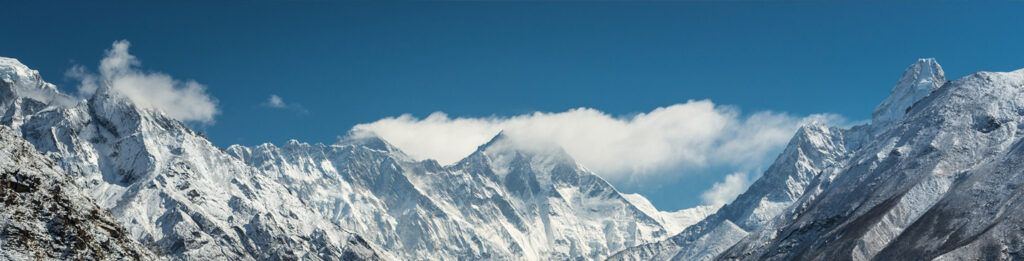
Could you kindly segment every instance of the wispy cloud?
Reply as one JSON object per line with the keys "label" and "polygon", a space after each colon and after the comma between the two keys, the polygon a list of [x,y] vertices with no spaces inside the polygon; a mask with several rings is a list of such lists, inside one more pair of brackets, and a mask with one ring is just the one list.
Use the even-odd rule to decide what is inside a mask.
{"label": "wispy cloud", "polygon": [[259,105],[270,108],[279,109],[289,109],[294,110],[302,114],[306,114],[309,112],[300,104],[292,102],[286,103],[279,95],[275,94],[270,94],[266,101],[265,101]]}
{"label": "wispy cloud", "polygon": [[750,183],[748,176],[746,173],[737,172],[726,176],[724,180],[716,183],[708,190],[702,193],[701,198],[706,205],[719,207],[730,202],[746,190]]}
{"label": "wispy cloud", "polygon": [[585,166],[610,180],[646,182],[661,175],[684,174],[690,171],[716,166],[727,166],[737,170],[758,168],[774,157],[777,150],[784,146],[799,126],[814,121],[834,123],[844,121],[837,115],[821,114],[804,117],[766,111],[743,116],[738,109],[728,106],[717,106],[707,99],[657,108],[649,112],[626,117],[618,117],[590,108],[580,108],[558,113],[539,112],[509,117],[451,118],[440,111],[421,119],[408,115],[382,119],[375,122],[354,126],[353,133],[374,133],[394,144],[412,156],[420,159],[433,158],[444,164],[450,164],[466,156],[501,131],[524,140],[547,142],[558,145]]}
{"label": "wispy cloud", "polygon": [[219,112],[216,99],[207,93],[205,86],[192,80],[182,81],[175,79],[169,75],[158,72],[145,72],[140,69],[141,65],[140,59],[129,53],[130,44],[126,39],[114,42],[101,61],[99,67],[99,74],[90,73],[84,66],[78,65],[72,67],[65,75],[80,80],[79,94],[83,96],[91,96],[103,84],[129,98],[139,107],[162,111],[169,117],[184,121],[192,121],[204,123],[212,123]]}
{"label": "wispy cloud", "polygon": [[275,94],[271,94],[266,102],[265,101],[262,105],[267,107],[276,108],[284,108],[287,106],[286,105],[281,98],[281,97]]}

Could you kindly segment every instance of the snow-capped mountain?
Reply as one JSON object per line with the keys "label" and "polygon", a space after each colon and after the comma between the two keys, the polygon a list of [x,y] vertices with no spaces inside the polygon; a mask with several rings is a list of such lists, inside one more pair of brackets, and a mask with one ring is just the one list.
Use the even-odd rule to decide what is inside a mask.
{"label": "snow-capped mountain", "polygon": [[108,209],[133,238],[160,254],[177,259],[222,259],[235,260],[258,259],[380,259],[388,256],[356,235],[345,231],[306,205],[275,180],[220,150],[199,134],[160,112],[138,107],[122,95],[102,86],[87,102],[61,93],[51,84],[45,83],[37,72],[10,58],[0,58],[0,124],[12,127],[41,152],[56,162],[79,187],[102,207]]}
{"label": "snow-capped mountain", "polygon": [[108,212],[94,203],[92,199],[85,195],[52,160],[38,153],[35,148],[7,126],[0,125],[0,206],[0,252],[0,259],[7,260],[99,260],[156,259],[155,255],[132,238]]}
{"label": "snow-capped mountain", "polygon": [[416,161],[379,137],[354,133],[332,145],[290,142],[280,148],[269,143],[251,148],[233,146],[223,152],[195,131],[157,111],[136,106],[130,99],[102,85],[87,101],[66,95],[16,60],[3,57],[0,61],[0,115],[0,123],[14,128],[45,155],[54,160],[76,184],[123,225],[129,235],[157,253],[176,259],[387,259],[392,253],[401,259],[601,259],[624,248],[663,239],[704,218],[714,209],[704,207],[673,212],[659,211],[639,194],[622,194],[604,180],[577,163],[559,148],[515,142],[507,135],[499,135],[464,160],[450,166],[441,166],[434,160]]}
{"label": "snow-capped mountain", "polygon": [[[847,129],[827,128],[819,126],[804,127],[774,164],[748,191],[713,215],[668,240],[629,249],[612,256],[614,260],[648,259],[706,260],[711,259],[778,260],[896,260],[909,258],[919,260],[1003,260],[1024,258],[1024,209],[1019,198],[1024,176],[1020,169],[1024,126],[1024,70],[1003,73],[979,72],[953,82],[947,82],[940,66],[932,59],[922,59],[909,67],[886,100],[875,109],[871,123]],[[755,200],[765,191],[785,192],[784,200]],[[787,166],[797,161],[798,169],[779,172],[779,166]],[[812,129],[820,130],[816,139],[808,135]],[[810,156],[793,162],[794,151],[801,157]],[[748,215],[765,209],[764,215]]]}
{"label": "snow-capped mountain", "polygon": [[848,147],[856,144],[848,144],[843,130],[819,125],[811,125],[800,128],[785,150],[760,178],[752,184],[748,190],[740,195],[731,203],[721,207],[718,211],[678,234],[664,241],[634,247],[613,256],[611,260],[663,260],[673,258],[681,260],[708,260],[748,235],[749,231],[756,231],[782,212],[802,195],[814,178],[844,159]]}
{"label": "snow-capped mountain", "polygon": [[354,132],[331,145],[289,142],[279,147],[269,143],[252,147],[232,146],[222,151],[182,123],[152,109],[141,108],[122,95],[102,85],[87,101],[64,94],[15,59],[0,58],[0,202],[1,256],[6,259],[169,259],[438,260],[548,260],[553,259],[668,260],[796,260],[941,259],[945,260],[1024,259],[1023,191],[1024,69],[1005,73],[979,72],[953,82],[946,81],[943,70],[934,59],[922,59],[908,68],[885,100],[873,111],[871,123],[849,128],[810,125],[800,128],[777,159],[748,190],[720,209],[702,207],[674,212],[659,211],[642,195],[621,193],[555,146],[518,139],[514,134],[501,133],[459,162],[444,167],[433,160],[417,161],[372,133]]}
{"label": "snow-capped mountain", "polygon": [[642,196],[618,193],[610,184],[581,166],[559,148],[543,146],[522,146],[507,135],[500,134],[466,158],[450,166],[441,166],[434,160],[415,161],[382,139],[367,134],[351,134],[334,145],[300,143],[294,140],[279,148],[269,143],[254,147],[231,146],[228,152],[273,176],[307,203],[343,227],[348,228],[391,251],[402,258],[415,260],[452,259],[470,260],[489,259],[507,260],[602,259],[618,250],[663,238],[678,231],[709,214],[710,209],[702,208],[671,213],[658,211]]}
{"label": "snow-capped mountain", "polygon": [[[759,240],[737,245],[721,256],[730,259],[789,259],[795,257],[806,259],[898,259],[911,256],[916,259],[991,260],[1020,259],[1024,244],[1021,240],[1023,223],[1019,219],[1021,208],[1018,197],[1024,177],[1021,172],[1021,136],[1024,119],[1024,70],[1002,73],[980,72],[943,85],[924,98],[907,106],[902,119],[890,125],[881,124],[877,133],[849,158],[840,171],[822,177],[822,188],[801,199],[791,213],[779,217],[779,226],[772,227],[770,235]],[[875,117],[871,124],[877,125],[885,120]],[[918,79],[916,83],[930,85],[927,79]]]}

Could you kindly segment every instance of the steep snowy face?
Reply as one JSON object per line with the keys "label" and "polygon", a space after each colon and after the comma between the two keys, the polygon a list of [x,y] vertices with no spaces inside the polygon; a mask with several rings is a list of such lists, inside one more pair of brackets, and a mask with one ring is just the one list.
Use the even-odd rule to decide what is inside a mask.
{"label": "steep snowy face", "polygon": [[375,137],[344,140],[333,145],[299,143],[293,140],[280,147],[269,144],[248,148],[236,145],[229,148],[229,153],[262,170],[270,177],[285,185],[304,202],[340,226],[366,236],[366,239],[392,251],[403,259],[424,259],[460,257],[467,258],[473,257],[475,243],[481,240],[463,237],[470,234],[468,228],[442,212],[434,202],[417,189],[407,176],[408,169],[421,163],[413,162],[382,140]]}
{"label": "steep snowy face", "polygon": [[500,135],[472,155],[452,166],[441,166],[434,160],[415,161],[381,139],[374,137],[349,137],[333,145],[308,144],[291,141],[279,148],[269,143],[254,147],[231,146],[227,151],[284,183],[304,201],[341,226],[353,230],[405,259],[413,260],[460,259],[537,260],[582,258],[599,259],[626,247],[667,237],[665,226],[685,226],[703,217],[707,211],[671,213],[659,212],[651,206],[639,207],[632,202],[647,201],[642,198],[629,200],[600,178],[584,169],[558,148],[543,146],[526,150],[507,144]]}
{"label": "steep snowy face", "polygon": [[[602,259],[618,250],[668,236],[667,231],[658,220],[665,217],[648,215],[601,178],[586,170],[559,148],[545,144],[531,144],[517,141],[511,136],[499,135],[465,159],[450,168],[455,175],[462,175],[464,180],[482,190],[472,191],[458,185],[444,184],[444,180],[424,179],[429,187],[447,197],[443,201],[462,201],[466,203],[455,204],[463,216],[487,224],[486,228],[506,228],[500,230],[486,231],[482,234],[494,233],[510,235],[515,241],[509,242],[513,250],[521,249],[523,255],[539,259],[565,259],[581,257],[592,259]],[[472,202],[483,202],[487,208],[479,208]],[[488,218],[500,213],[499,218]],[[471,195],[467,202],[466,195]]]}
{"label": "steep snowy face", "polygon": [[[178,259],[339,259],[346,258],[379,259],[379,253],[359,237],[345,231],[305,205],[275,180],[222,151],[178,121],[168,118],[160,112],[137,107],[131,100],[102,86],[89,101],[68,106],[54,104],[15,92],[3,97],[3,101],[16,101],[6,108],[7,115],[18,106],[33,104],[35,110],[21,110],[19,121],[7,116],[1,122],[16,128],[30,142],[60,165],[76,183],[103,207],[109,209],[130,235],[162,254]],[[15,89],[29,89],[53,85],[20,85],[23,81],[5,81]],[[21,69],[5,69],[22,73]]]}
{"label": "steep snowy face", "polygon": [[915,103],[939,88],[946,82],[943,70],[933,57],[932,58],[920,59],[915,63],[907,68],[894,88],[892,89],[888,98],[878,105],[872,114],[872,121],[876,124],[899,121]]}
{"label": "steep snowy face", "polygon": [[0,207],[0,248],[0,259],[11,260],[149,260],[157,258],[147,248],[135,241],[113,217],[84,194],[53,161],[37,152],[34,147],[7,126],[0,125]]}

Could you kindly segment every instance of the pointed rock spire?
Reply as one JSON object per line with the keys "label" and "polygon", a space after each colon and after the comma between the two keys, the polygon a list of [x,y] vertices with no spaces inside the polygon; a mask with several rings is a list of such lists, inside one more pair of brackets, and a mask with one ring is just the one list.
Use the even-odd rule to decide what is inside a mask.
{"label": "pointed rock spire", "polygon": [[913,104],[925,97],[935,90],[941,87],[946,81],[943,70],[934,58],[922,58],[910,66],[905,70],[899,81],[891,91],[889,97],[879,105],[877,107],[872,114],[872,122],[888,122],[897,121],[902,118]]}

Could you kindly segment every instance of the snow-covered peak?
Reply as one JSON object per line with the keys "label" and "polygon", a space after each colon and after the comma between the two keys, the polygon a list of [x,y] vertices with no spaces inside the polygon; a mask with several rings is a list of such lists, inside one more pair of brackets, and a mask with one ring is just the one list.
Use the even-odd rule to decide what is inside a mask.
{"label": "snow-covered peak", "polygon": [[142,123],[142,115],[137,106],[126,97],[104,86],[99,88],[95,94],[88,100],[88,106],[94,116],[100,123],[105,128],[113,133],[126,135],[138,130]]}
{"label": "snow-covered peak", "polygon": [[477,152],[481,153],[490,157],[500,157],[513,156],[517,155],[531,157],[540,157],[566,164],[578,165],[574,159],[561,147],[553,143],[522,138],[506,132],[502,131],[485,144],[478,147]]}
{"label": "snow-covered peak", "polygon": [[[204,137],[159,110],[141,107],[123,94],[103,84],[87,102],[77,102],[67,108],[53,109],[55,102],[23,95],[21,90],[47,90],[48,85],[24,84],[26,70],[7,59],[8,76],[11,80],[0,81],[0,110],[6,110],[0,124],[12,126],[39,150],[59,164],[82,190],[102,207],[110,210],[112,214],[127,230],[125,234],[173,259],[190,260],[249,260],[280,259],[306,260],[337,259],[380,259],[383,254],[361,238],[332,223],[288,191],[285,186],[269,178],[262,172],[218,149]],[[28,83],[44,83],[30,77]],[[63,95],[51,87],[53,94]]]}
{"label": "snow-covered peak", "polygon": [[20,98],[29,98],[46,104],[53,105],[70,106],[76,103],[76,99],[70,96],[60,93],[57,89],[55,85],[45,82],[40,75],[38,71],[31,69],[16,59],[12,58],[0,57],[0,103],[6,104],[15,99]]}
{"label": "snow-covered peak", "polygon": [[559,146],[553,143],[521,138],[506,132],[500,132],[488,142],[478,147],[477,151],[455,164],[456,168],[463,168],[475,164],[484,164],[500,177],[504,177],[507,173],[528,170],[543,174],[542,181],[551,178],[546,176],[556,169],[570,169],[574,171],[589,172],[586,168],[581,165]]}
{"label": "snow-covered peak", "polygon": [[[853,132],[819,124],[809,124],[800,128],[773,164],[743,193],[730,203],[722,207],[706,218],[684,229],[673,237],[660,242],[642,245],[628,249],[613,256],[608,260],[709,260],[741,240],[749,234],[771,224],[773,218],[781,214],[802,196],[819,176],[829,171],[830,167],[844,160],[849,145],[847,138]],[[701,210],[687,210],[692,212]]]}
{"label": "snow-covered peak", "polygon": [[907,110],[917,102],[942,86],[946,81],[943,70],[934,58],[922,58],[910,66],[905,70],[899,81],[891,91],[889,97],[885,100],[876,108],[872,114],[872,121],[880,123],[896,121],[902,118],[906,114]]}
{"label": "snow-covered peak", "polygon": [[0,80],[10,82],[25,83],[33,81],[38,81],[40,77],[38,71],[29,68],[16,59],[4,57],[0,57]]}
{"label": "snow-covered peak", "polygon": [[348,146],[363,147],[369,149],[387,152],[393,155],[398,156],[404,159],[410,159],[412,158],[398,148],[374,133],[368,132],[359,132],[357,133],[351,133],[341,138],[333,146]]}

